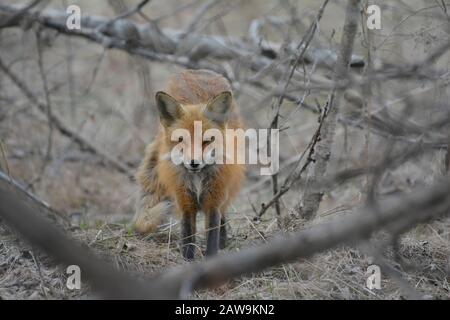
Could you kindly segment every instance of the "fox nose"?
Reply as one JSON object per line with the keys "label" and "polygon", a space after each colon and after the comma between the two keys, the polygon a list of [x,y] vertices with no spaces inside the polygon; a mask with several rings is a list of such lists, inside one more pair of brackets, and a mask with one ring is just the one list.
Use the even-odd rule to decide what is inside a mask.
{"label": "fox nose", "polygon": [[191,168],[196,169],[199,167],[200,163],[196,162],[195,160],[191,160],[190,164]]}

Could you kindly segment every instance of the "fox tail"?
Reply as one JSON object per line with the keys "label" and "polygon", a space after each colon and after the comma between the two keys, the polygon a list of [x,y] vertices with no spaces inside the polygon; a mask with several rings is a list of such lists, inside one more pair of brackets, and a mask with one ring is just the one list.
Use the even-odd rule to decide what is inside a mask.
{"label": "fox tail", "polygon": [[162,224],[166,223],[170,214],[172,210],[173,204],[172,202],[167,200],[159,202],[154,204],[150,203],[143,197],[139,204],[132,222],[134,229],[138,232],[142,234],[148,234],[156,231],[158,227]]}

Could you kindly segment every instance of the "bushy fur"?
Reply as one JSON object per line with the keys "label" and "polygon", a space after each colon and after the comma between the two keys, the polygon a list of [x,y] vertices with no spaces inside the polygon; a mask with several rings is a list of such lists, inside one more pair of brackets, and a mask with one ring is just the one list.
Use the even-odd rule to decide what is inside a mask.
{"label": "bushy fur", "polygon": [[[141,194],[137,207],[134,223],[136,230],[144,234],[154,231],[165,219],[172,212],[182,219],[182,236],[188,237],[192,241],[195,236],[195,218],[198,211],[205,213],[207,227],[220,228],[216,224],[219,214],[224,230],[220,234],[221,245],[224,246],[225,235],[224,216],[227,208],[238,192],[244,176],[244,166],[239,164],[214,164],[206,166],[199,172],[191,172],[182,165],[175,165],[170,158],[170,153],[176,142],[171,141],[172,131],[178,128],[188,129],[193,137],[194,121],[201,121],[203,131],[214,127],[224,133],[226,128],[238,129],[243,127],[233,99],[224,122],[213,120],[207,115],[206,110],[215,98],[224,92],[231,92],[230,84],[225,78],[213,72],[204,70],[187,70],[173,76],[168,83],[167,91],[163,94],[169,96],[178,102],[181,107],[179,111],[170,113],[169,107],[163,103],[157,101],[160,113],[161,123],[155,139],[146,149],[144,158],[137,173],[137,180],[140,186]],[[188,258],[192,258],[193,252],[185,252]],[[212,243],[212,255],[216,251]],[[185,240],[185,245],[192,243]],[[215,242],[212,236],[210,241]]]}

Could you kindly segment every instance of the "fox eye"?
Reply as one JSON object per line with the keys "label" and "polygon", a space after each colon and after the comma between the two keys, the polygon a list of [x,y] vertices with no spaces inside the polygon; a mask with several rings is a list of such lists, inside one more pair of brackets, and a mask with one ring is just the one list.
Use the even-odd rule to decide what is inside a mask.
{"label": "fox eye", "polygon": [[183,141],[183,137],[179,137],[178,140],[178,142],[182,142]]}

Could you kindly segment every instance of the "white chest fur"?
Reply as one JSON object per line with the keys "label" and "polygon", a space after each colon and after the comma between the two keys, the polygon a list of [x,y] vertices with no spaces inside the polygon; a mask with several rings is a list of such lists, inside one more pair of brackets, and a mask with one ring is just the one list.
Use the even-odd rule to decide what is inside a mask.
{"label": "white chest fur", "polygon": [[201,195],[204,187],[203,183],[204,177],[201,173],[188,173],[185,180],[186,184],[186,185],[193,194],[194,194],[198,202],[199,200]]}

